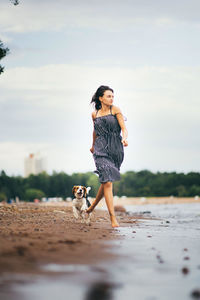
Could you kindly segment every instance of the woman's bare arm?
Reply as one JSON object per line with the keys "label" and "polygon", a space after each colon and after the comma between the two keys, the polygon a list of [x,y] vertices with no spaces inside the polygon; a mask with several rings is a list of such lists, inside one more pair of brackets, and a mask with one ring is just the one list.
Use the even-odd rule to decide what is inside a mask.
{"label": "woman's bare arm", "polygon": [[[91,146],[90,150],[93,154],[94,150],[94,145],[96,138],[96,134],[94,128],[93,131],[93,135],[92,148]],[[92,120],[94,121],[95,116],[95,112],[93,112],[92,115]]]}
{"label": "woman's bare arm", "polygon": [[119,108],[115,106],[113,106],[113,114],[116,115],[117,119],[122,131],[122,142],[124,146],[128,146],[128,142],[127,140],[128,136],[128,132],[126,128],[122,112],[121,112],[120,108]]}

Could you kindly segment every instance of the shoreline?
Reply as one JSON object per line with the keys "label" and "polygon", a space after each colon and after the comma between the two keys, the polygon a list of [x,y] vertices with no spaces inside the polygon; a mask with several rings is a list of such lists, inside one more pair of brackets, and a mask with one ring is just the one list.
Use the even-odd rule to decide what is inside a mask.
{"label": "shoreline", "polygon": [[[117,229],[111,227],[109,216],[107,210],[104,210],[105,206],[105,201],[103,198],[92,215],[91,221],[91,226],[85,225],[74,219],[72,212],[71,202],[53,203],[34,203],[8,204],[0,204],[0,275],[4,272],[34,273],[41,272],[38,267],[42,264],[54,263],[65,264],[89,264],[101,261],[110,260],[116,258],[116,254],[105,250],[113,247],[104,241],[120,240],[124,237],[118,233]],[[138,225],[143,220],[153,220],[152,216],[136,212],[130,215],[126,210],[123,211],[124,205],[139,206],[151,204],[156,204],[199,203],[200,199],[188,198],[163,197],[155,198],[146,198],[119,198],[114,200],[115,206],[119,210],[115,212],[121,228],[122,227],[133,227]]]}
{"label": "shoreline", "polygon": [[[91,221],[91,226],[81,223],[75,220],[70,206],[45,206],[31,203],[31,204],[10,205],[6,205],[0,206],[0,220],[1,224],[0,233],[0,275],[4,272],[19,273],[41,273],[40,265],[52,263],[61,264],[90,264],[102,261],[111,260],[117,256],[110,251],[106,251],[112,246],[104,243],[104,241],[110,241],[123,238],[118,233],[116,229],[112,228],[110,224],[110,220],[107,211],[97,209],[92,215]],[[137,224],[137,219],[146,218],[146,216],[131,216],[122,212],[118,212],[117,217],[121,227],[131,226]]]}
{"label": "shoreline", "polygon": [[66,203],[65,206],[51,204],[46,206],[38,204],[14,205],[0,206],[0,220],[1,224],[0,231],[0,298],[13,300],[20,299],[41,300],[46,298],[50,300],[57,298],[64,300],[67,294],[75,300],[86,299],[119,299],[130,298],[134,294],[136,299],[160,299],[161,295],[163,300],[178,299],[188,300],[192,295],[200,294],[199,285],[200,266],[199,261],[199,229],[200,222],[199,207],[200,203],[192,203],[179,204],[147,205],[125,206],[128,212],[119,211],[120,205],[116,214],[121,227],[113,229],[110,224],[108,212],[102,209],[97,209],[92,217],[92,226],[87,226],[73,220],[71,206]]}

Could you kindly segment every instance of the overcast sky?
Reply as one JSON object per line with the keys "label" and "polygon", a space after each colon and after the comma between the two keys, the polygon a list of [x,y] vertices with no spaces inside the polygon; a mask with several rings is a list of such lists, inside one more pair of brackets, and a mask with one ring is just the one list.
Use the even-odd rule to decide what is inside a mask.
{"label": "overcast sky", "polygon": [[0,170],[4,169],[10,175],[24,175],[24,158],[30,153],[40,152],[47,160],[47,170],[51,174],[53,170],[67,173],[93,171],[95,167],[92,155],[89,150],[91,146],[93,126],[91,118],[92,107],[89,103],[93,94],[100,85],[110,85],[114,90],[114,104],[120,107],[127,119],[126,124],[129,135],[129,145],[125,150],[125,158],[121,168],[122,173],[131,170],[137,171],[147,169],[153,172],[175,171],[180,172],[200,171],[200,55],[200,0],[100,0],[72,0],[43,0],[39,1],[31,0],[21,1],[19,6],[14,6],[7,0],[0,0],[0,38],[10,50],[10,54],[0,62],[5,66],[5,71],[0,77]]}

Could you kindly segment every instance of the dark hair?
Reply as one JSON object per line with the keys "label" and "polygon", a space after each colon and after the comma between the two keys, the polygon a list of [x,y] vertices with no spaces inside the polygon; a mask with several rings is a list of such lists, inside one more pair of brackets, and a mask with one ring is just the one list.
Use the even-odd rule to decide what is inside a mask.
{"label": "dark hair", "polygon": [[95,105],[95,109],[98,110],[101,108],[101,100],[100,102],[99,97],[102,97],[103,96],[105,91],[108,90],[112,91],[113,92],[114,92],[113,89],[112,89],[108,86],[103,86],[103,85],[99,87],[93,96],[91,102],[89,103],[94,103]]}

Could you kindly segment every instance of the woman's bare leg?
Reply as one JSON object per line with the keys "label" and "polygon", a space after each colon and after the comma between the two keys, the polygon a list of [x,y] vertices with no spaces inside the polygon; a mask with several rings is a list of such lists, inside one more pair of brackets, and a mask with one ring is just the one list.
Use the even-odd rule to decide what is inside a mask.
{"label": "woman's bare leg", "polygon": [[111,222],[112,227],[119,227],[119,225],[116,218],[114,210],[113,198],[112,183],[113,182],[105,182],[107,183],[103,183],[104,191],[104,195],[106,202],[108,210],[110,216]]}
{"label": "woman's bare leg", "polygon": [[86,211],[88,213],[92,212],[93,210],[102,198],[103,198],[104,194],[103,184],[101,184],[97,193],[96,198],[92,204]]}

